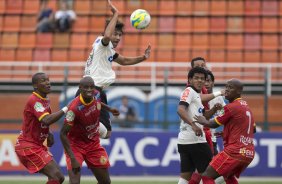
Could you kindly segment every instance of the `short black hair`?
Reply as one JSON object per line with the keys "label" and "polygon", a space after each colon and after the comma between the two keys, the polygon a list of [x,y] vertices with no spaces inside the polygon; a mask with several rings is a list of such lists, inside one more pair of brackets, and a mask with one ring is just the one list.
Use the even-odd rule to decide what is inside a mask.
{"label": "short black hair", "polygon": [[205,62],[207,61],[202,57],[196,57],[192,59],[191,61],[191,65],[192,69],[194,66],[194,62],[198,60],[203,60]]}
{"label": "short black hair", "polygon": [[211,76],[211,80],[214,82],[215,79],[213,74],[210,70],[206,70],[207,76]]}
{"label": "short black hair", "polygon": [[43,72],[37,72],[39,73],[35,73],[32,77],[32,83],[33,85],[38,83],[38,77],[41,75],[45,75],[45,73]]}
{"label": "short black hair", "polygon": [[206,80],[207,76],[207,73],[205,69],[201,67],[194,67],[196,68],[192,68],[189,72],[188,75],[188,79],[193,78],[196,73],[199,73],[204,74]]}
{"label": "short black hair", "polygon": [[[115,28],[115,30],[120,31],[123,33],[123,29],[124,25],[121,21],[117,20]],[[112,19],[107,19],[106,22],[105,27],[105,31],[107,27],[111,20]]]}

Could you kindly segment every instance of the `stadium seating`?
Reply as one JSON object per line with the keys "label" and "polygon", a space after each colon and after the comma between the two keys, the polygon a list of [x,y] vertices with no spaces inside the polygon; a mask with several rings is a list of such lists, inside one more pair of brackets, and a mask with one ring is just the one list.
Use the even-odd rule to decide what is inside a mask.
{"label": "stadium seating", "polygon": [[[250,1],[238,0],[203,0],[199,1],[193,0],[189,1],[177,0],[157,0],[145,1],[137,0],[133,1],[121,0],[116,0],[115,4],[118,8],[120,12],[120,20],[124,22],[125,26],[125,35],[122,39],[120,47],[135,49],[137,54],[146,47],[148,43],[151,43],[153,49],[154,61],[163,61],[164,57],[161,54],[165,48],[169,50],[169,57],[172,61],[194,55],[196,50],[202,51],[214,61],[225,62],[230,62],[228,55],[234,51],[241,52],[240,57],[244,63],[250,60],[258,59],[258,62],[268,62],[257,56],[266,56],[268,52],[275,53],[274,57],[278,62],[282,61],[280,55],[281,43],[280,34],[282,30],[282,2],[277,0],[254,0]],[[81,59],[84,52],[89,53],[92,44],[96,37],[104,31],[105,23],[105,19],[110,17],[111,13],[105,0],[88,0],[74,1],[73,8],[77,15],[77,19],[71,32],[64,34],[52,33],[54,34],[39,34],[35,33],[37,20],[37,14],[40,8],[40,2],[37,0],[0,0],[0,47],[6,49],[14,49],[16,55],[25,49],[49,49],[49,58],[53,58],[53,49],[58,50],[64,50],[64,53],[69,53],[72,49],[76,50],[71,58],[73,62],[77,58]],[[129,19],[131,12],[139,8],[146,9],[151,15],[151,22],[149,27],[141,31],[134,29],[131,25]],[[58,9],[59,0],[48,1],[48,6],[55,11]],[[188,52],[181,57],[178,53],[183,52],[184,48]],[[215,53],[220,53],[219,56],[225,56],[220,59]],[[250,57],[251,53],[256,53],[254,57]],[[35,53],[38,51],[34,50],[31,52]],[[223,48],[223,52],[218,51]],[[62,57],[63,61],[67,58]],[[21,49],[18,53],[17,49]]]}

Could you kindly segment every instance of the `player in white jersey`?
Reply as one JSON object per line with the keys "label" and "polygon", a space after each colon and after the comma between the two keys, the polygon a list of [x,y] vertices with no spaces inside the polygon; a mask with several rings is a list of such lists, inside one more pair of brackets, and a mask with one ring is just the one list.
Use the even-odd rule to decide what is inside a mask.
{"label": "player in white jersey", "polygon": [[[214,82],[215,80],[213,73],[209,70],[207,70],[207,77],[205,82],[205,86],[209,94],[213,93]],[[213,107],[216,104],[221,104],[223,108],[226,104],[223,96],[218,96],[208,102],[209,106],[209,107]],[[216,137],[215,135],[216,129],[210,129],[212,134],[212,139],[214,151],[214,155],[216,155],[218,153],[217,146]],[[220,114],[220,110],[214,114],[214,116],[218,116]]]}
{"label": "player in white jersey", "polygon": [[[101,96],[101,101],[107,104],[107,98],[105,93],[103,90],[110,85],[115,82],[116,75],[112,68],[112,61],[116,62],[121,65],[133,65],[142,62],[150,57],[151,48],[150,44],[144,52],[144,54],[136,57],[126,57],[119,54],[114,50],[117,46],[120,41],[123,34],[123,30],[124,24],[118,21],[118,15],[119,13],[116,7],[112,4],[111,0],[108,0],[108,3],[113,14],[111,20],[107,21],[105,30],[103,35],[98,37],[93,44],[93,48],[86,63],[85,68],[85,76],[91,76],[93,79],[97,88],[100,92]],[[105,138],[109,138],[111,134],[111,125],[109,113],[105,110],[102,109],[100,117],[100,133],[101,137]]]}
{"label": "player in white jersey", "polygon": [[189,86],[183,91],[181,95],[177,113],[181,119],[180,130],[178,137],[178,151],[180,155],[180,165],[181,169],[180,178],[178,184],[185,184],[194,182],[191,178],[192,174],[196,170],[200,173],[204,172],[209,163],[212,158],[212,153],[210,148],[206,140],[205,135],[203,128],[200,124],[194,122],[195,115],[203,115],[207,118],[209,118],[221,107],[217,104],[210,111],[205,111],[200,96],[201,89],[203,88],[206,78],[206,72],[204,68],[199,67],[195,67],[190,70],[188,76],[188,80]]}

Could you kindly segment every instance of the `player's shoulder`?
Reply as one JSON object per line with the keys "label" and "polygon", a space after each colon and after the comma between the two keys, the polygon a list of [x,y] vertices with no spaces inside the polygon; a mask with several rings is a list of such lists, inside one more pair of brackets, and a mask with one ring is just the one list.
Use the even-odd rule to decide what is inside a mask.
{"label": "player's shoulder", "polygon": [[41,100],[38,96],[33,93],[28,97],[27,102],[29,104],[33,104],[37,102],[41,102]]}
{"label": "player's shoulder", "polygon": [[69,109],[74,110],[75,110],[80,103],[80,96],[78,96],[72,100],[69,105]]}
{"label": "player's shoulder", "polygon": [[95,40],[93,44],[93,47],[102,43],[103,36],[98,36]]}

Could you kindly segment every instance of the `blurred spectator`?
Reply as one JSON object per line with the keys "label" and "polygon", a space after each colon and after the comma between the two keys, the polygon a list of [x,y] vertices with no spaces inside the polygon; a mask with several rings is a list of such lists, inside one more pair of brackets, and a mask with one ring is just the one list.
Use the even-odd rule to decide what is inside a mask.
{"label": "blurred spectator", "polygon": [[118,109],[120,113],[117,120],[119,121],[119,125],[122,127],[131,127],[131,123],[135,121],[138,121],[138,119],[136,115],[136,113],[133,107],[128,104],[128,98],[127,96],[123,96],[122,99],[122,103]]}
{"label": "blurred spectator", "polygon": [[47,7],[48,0],[41,0],[41,8],[37,18],[37,29],[36,27],[37,32],[54,32],[55,28],[54,16],[53,11],[52,9]]}
{"label": "blurred spectator", "polygon": [[55,14],[55,19],[57,28],[59,32],[66,32],[70,30],[76,18],[76,15],[74,11],[68,8],[68,5],[66,1],[64,0],[62,0],[60,3],[60,10],[58,10]]}

